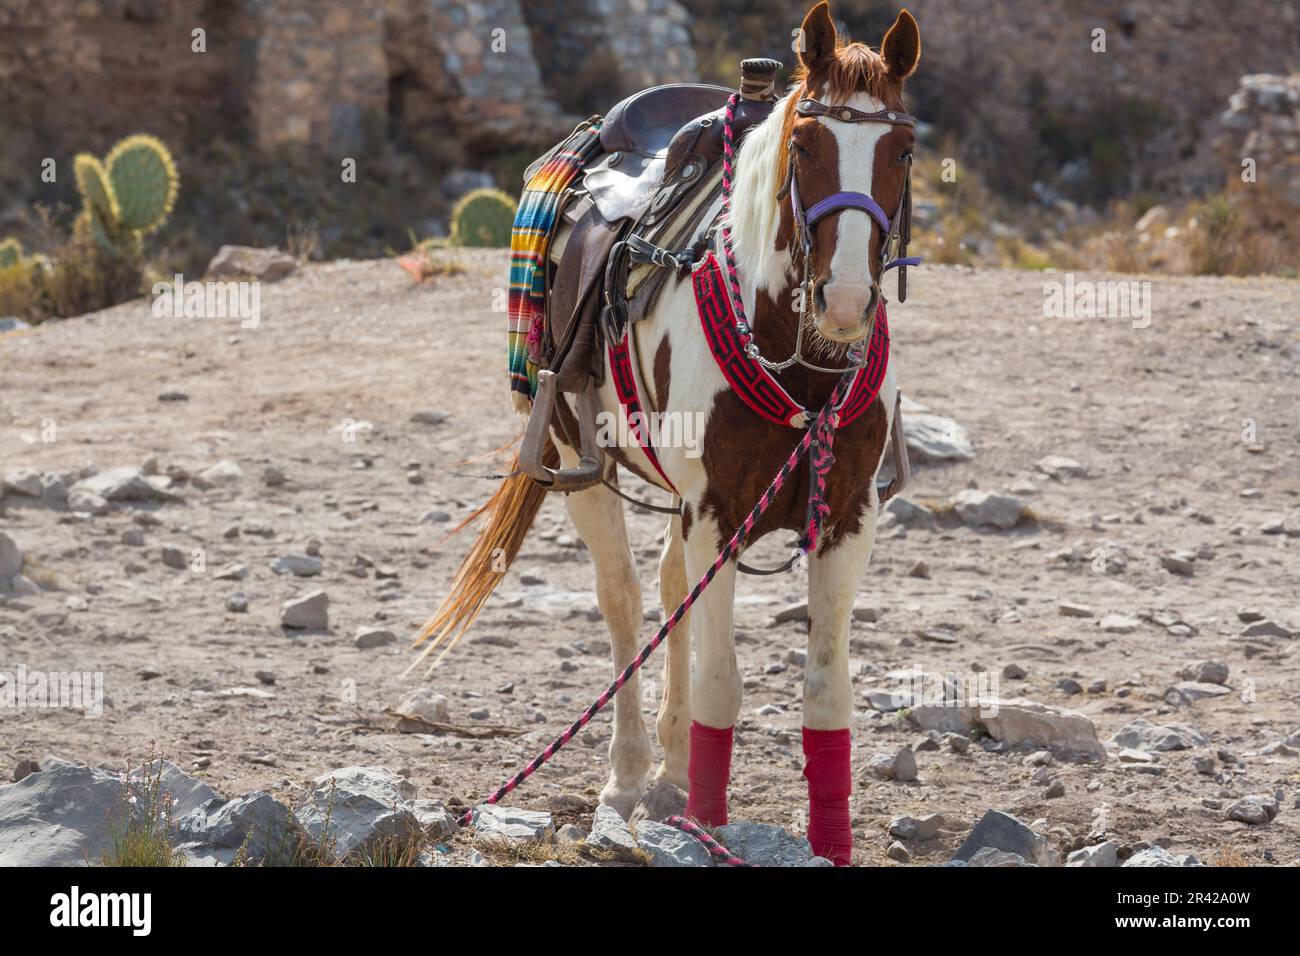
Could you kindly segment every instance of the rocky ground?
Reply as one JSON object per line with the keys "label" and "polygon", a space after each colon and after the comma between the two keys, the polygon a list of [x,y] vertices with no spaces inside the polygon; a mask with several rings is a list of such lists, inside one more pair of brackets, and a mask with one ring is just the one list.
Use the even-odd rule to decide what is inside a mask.
{"label": "rocky ground", "polygon": [[[491,489],[492,453],[517,435],[502,378],[502,316],[492,306],[506,273],[504,253],[458,253],[464,272],[418,286],[389,261],[316,265],[262,290],[261,324],[154,317],[146,303],[0,335],[0,674],[15,688],[18,672],[102,672],[103,713],[22,706],[0,685],[0,764],[26,779],[0,790],[0,859],[34,835],[64,773],[118,794],[123,766],[140,766],[154,741],[206,814],[253,790],[258,811],[309,813],[325,772],[384,767],[378,786],[424,825],[472,805],[532,756],[603,688],[611,672],[588,559],[551,500],[478,628],[429,680],[406,675],[406,642],[441,597],[469,539],[444,536]],[[930,454],[887,519],[853,621],[855,863],[1037,863],[1076,862],[1294,864],[1299,843],[1300,426],[1296,422],[1298,285],[1280,280],[1156,279],[1150,328],[1121,319],[1043,319],[1045,274],[935,267],[916,274],[908,303],[890,312],[901,382],[912,401],[913,440]],[[747,688],[733,767],[732,816],[760,830],[731,837],[761,856],[797,846],[805,803],[799,748],[803,580],[789,577],[740,581],[736,645]],[[590,830],[606,768],[609,719],[603,715],[509,799],[544,842],[568,824]],[[647,595],[653,595],[661,518],[637,513],[629,521]],[[975,687],[997,710],[939,706],[915,693],[957,683]],[[471,862],[480,850],[463,834],[432,851],[443,862]],[[547,857],[573,863],[620,857],[609,850]],[[219,858],[210,837],[192,834],[196,858]],[[787,542],[771,538],[754,557],[781,560]],[[422,721],[390,713],[406,700]],[[655,819],[674,795],[656,793]]]}

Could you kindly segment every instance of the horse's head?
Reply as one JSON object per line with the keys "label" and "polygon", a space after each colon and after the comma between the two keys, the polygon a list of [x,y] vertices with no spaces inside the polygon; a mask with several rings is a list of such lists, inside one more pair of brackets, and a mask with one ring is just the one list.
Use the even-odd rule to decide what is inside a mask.
{"label": "horse's head", "polygon": [[785,202],[777,241],[790,243],[795,256],[807,256],[812,300],[806,305],[820,336],[833,342],[850,343],[865,337],[880,300],[884,252],[890,248],[889,221],[896,221],[910,170],[915,131],[902,103],[903,80],[914,71],[920,56],[919,28],[905,9],[885,34],[879,54],[860,42],[840,44],[827,2],[820,2],[808,14],[802,26],[795,93],[787,100],[780,162],[787,171],[793,202]]}

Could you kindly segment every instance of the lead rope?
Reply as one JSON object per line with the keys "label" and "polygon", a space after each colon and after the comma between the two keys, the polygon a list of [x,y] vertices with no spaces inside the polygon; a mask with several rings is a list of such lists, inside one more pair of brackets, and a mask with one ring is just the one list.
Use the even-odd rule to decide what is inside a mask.
{"label": "lead rope", "polygon": [[[852,384],[852,376],[844,376],[818,415],[814,427],[806,431],[754,507],[705,573],[654,636],[596,700],[537,756],[489,796],[484,803],[496,804],[548,761],[603,709],[663,642],[711,583],[724,565],[734,557],[816,439],[819,445],[813,459],[813,483],[809,506],[811,526],[805,536],[810,550],[815,547],[820,526],[829,510],[824,500],[824,479],[832,461],[832,445],[839,418],[839,408]],[[465,827],[473,822],[475,810],[471,808],[458,819],[458,826]],[[710,846],[710,853],[721,860],[732,856],[722,847],[722,856]],[[670,820],[668,825],[686,829]]]}

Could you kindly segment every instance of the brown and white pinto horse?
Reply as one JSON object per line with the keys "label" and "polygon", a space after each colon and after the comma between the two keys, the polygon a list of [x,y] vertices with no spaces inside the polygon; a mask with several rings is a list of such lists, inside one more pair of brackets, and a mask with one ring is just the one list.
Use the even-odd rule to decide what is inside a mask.
{"label": "brown and white pinto horse", "polygon": [[[762,355],[778,359],[793,353],[799,320],[798,291],[805,267],[794,214],[783,190],[791,167],[805,209],[842,191],[870,196],[890,219],[901,203],[913,145],[913,128],[884,122],[837,122],[834,115],[804,115],[795,105],[806,99],[868,113],[902,109],[903,80],[915,69],[921,51],[918,27],[910,14],[901,12],[876,53],[862,43],[840,43],[827,4],[812,8],[803,24],[795,85],[766,121],[748,131],[738,152],[729,223],[746,313]],[[801,434],[761,419],[730,390],[703,335],[689,278],[671,279],[650,315],[632,328],[642,397],[660,413],[704,417],[703,448],[659,447],[658,459],[683,504],[665,532],[658,586],[666,615],[678,606],[755,504]],[[817,548],[808,558],[809,620],[803,695],[804,746],[810,805],[809,836],[815,852],[846,865],[851,854],[849,730],[852,702],[847,647],[852,605],[875,539],[878,505],[876,479],[894,414],[896,387],[892,365],[870,410],[839,430],[826,492],[830,509]],[[664,759],[654,774],[689,791],[688,813],[709,825],[725,822],[732,730],[741,708],[742,684],[733,643],[734,562],[728,562],[667,642],[663,698],[656,725]],[[876,217],[841,207],[812,225],[812,296],[805,347],[824,364],[843,365],[850,345],[864,340],[882,293],[882,245],[887,237]],[[615,675],[637,654],[643,618],[641,592],[620,499],[605,486],[566,495],[566,509],[594,559],[598,602],[610,632]],[[490,518],[447,597],[420,637],[434,645],[465,630],[502,576],[499,555],[513,559],[545,495],[528,477],[509,478],[484,509]],[[610,775],[600,798],[626,817],[645,790],[652,757],[635,676],[615,699]],[[804,530],[810,478],[801,468],[782,489],[749,540],[780,529]],[[787,392],[807,409],[821,409],[840,377],[796,365],[778,373]],[[669,491],[635,440],[606,450],[613,462]],[[565,430],[551,429],[561,464],[573,468],[579,455],[561,436],[577,434],[570,407],[559,409]],[[613,375],[606,374],[599,396],[601,409],[618,414]]]}

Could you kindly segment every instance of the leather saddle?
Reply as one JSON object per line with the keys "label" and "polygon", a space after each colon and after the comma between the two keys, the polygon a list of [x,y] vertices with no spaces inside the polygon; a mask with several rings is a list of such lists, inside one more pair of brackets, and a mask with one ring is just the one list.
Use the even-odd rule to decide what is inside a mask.
{"label": "leather saddle", "polygon": [[[545,332],[542,347],[544,365],[520,454],[520,468],[551,490],[575,491],[598,482],[604,474],[603,455],[594,443],[595,426],[585,420],[595,409],[594,387],[603,383],[602,330],[614,305],[614,335],[619,335],[628,315],[628,241],[639,236],[665,241],[661,235],[678,209],[690,208],[690,228],[697,227],[709,204],[701,200],[703,182],[717,182],[716,170],[721,159],[725,105],[734,91],[720,86],[681,83],[654,87],[625,98],[604,116],[600,133],[601,153],[562,197],[548,256]],[[576,468],[558,472],[542,462],[559,392],[577,394],[581,462]],[[782,65],[772,60],[749,60],[743,65],[743,83],[733,129],[736,137],[771,113],[776,70]],[[652,269],[653,281],[640,282],[636,296],[637,317],[644,315],[671,269]],[[554,152],[555,148],[532,163],[525,175],[526,182]],[[686,234],[686,227],[672,224],[673,238]]]}

